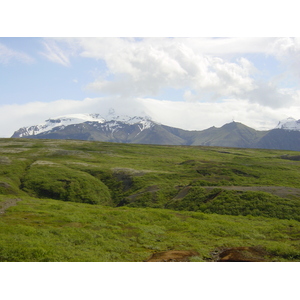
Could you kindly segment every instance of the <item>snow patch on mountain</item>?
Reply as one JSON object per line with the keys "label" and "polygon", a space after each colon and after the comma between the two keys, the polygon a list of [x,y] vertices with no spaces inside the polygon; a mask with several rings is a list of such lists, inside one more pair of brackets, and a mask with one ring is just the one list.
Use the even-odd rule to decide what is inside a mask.
{"label": "snow patch on mountain", "polygon": [[154,123],[149,116],[140,117],[134,116],[133,117],[125,115],[120,116],[115,114],[115,112],[111,110],[108,115],[104,118],[99,114],[74,114],[62,116],[57,117],[48,119],[43,123],[38,125],[34,125],[29,127],[24,127],[15,132],[13,136],[24,137],[43,133],[51,131],[55,132],[67,126],[72,125],[81,124],[87,122],[91,122],[95,123],[94,126],[98,126],[103,124],[107,129],[113,133],[117,129],[122,127],[122,124],[126,124],[131,125],[138,124],[141,131],[152,127]]}
{"label": "snow patch on mountain", "polygon": [[158,124],[157,122],[153,122],[150,117],[140,117],[134,116],[136,117],[125,116],[127,115],[119,116],[113,116],[109,115],[103,124],[95,125],[95,126],[99,127],[97,126],[105,127],[108,132],[109,130],[112,134],[113,133],[119,129],[123,128],[124,124],[129,125],[137,125],[140,130],[140,132],[146,129],[153,127],[155,123]]}
{"label": "snow patch on mountain", "polygon": [[277,128],[287,130],[296,131],[300,131],[300,120],[297,120],[291,117],[288,118],[283,120],[281,120],[275,128]]}
{"label": "snow patch on mountain", "polygon": [[34,125],[29,127],[24,127],[18,130],[19,134],[19,137],[34,135],[46,132],[53,130],[58,130],[63,128],[69,125],[71,125],[83,123],[88,121],[101,123],[105,122],[105,119],[98,114],[74,114],[70,115],[60,116],[55,118],[51,118],[45,121],[45,122],[38,125]]}

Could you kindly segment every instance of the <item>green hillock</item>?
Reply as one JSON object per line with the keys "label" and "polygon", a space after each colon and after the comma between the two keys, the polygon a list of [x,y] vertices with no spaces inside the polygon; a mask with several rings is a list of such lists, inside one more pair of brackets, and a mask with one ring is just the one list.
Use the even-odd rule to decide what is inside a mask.
{"label": "green hillock", "polygon": [[22,189],[29,194],[37,197],[57,199],[59,200],[95,204],[104,204],[108,205],[112,203],[110,193],[108,187],[102,182],[89,174],[68,168],[62,165],[50,164],[43,162],[37,162],[31,166],[22,180]]}

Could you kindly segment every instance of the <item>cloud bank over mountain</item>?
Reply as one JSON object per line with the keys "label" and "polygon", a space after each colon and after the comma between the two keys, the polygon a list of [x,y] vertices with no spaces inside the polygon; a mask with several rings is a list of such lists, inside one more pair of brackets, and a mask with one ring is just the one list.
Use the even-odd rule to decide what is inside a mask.
{"label": "cloud bank over mountain", "polygon": [[203,129],[213,126],[221,126],[228,121],[235,120],[257,129],[269,129],[275,127],[279,120],[289,117],[300,118],[300,92],[299,79],[300,38],[166,38],[120,38],[111,38],[44,38],[0,39],[0,70],[3,74],[3,87],[0,99],[1,136],[10,136],[13,131],[20,127],[41,122],[46,118],[73,113],[105,113],[111,108],[120,110],[120,114],[138,114],[145,112],[159,122],[172,126],[187,129]]}

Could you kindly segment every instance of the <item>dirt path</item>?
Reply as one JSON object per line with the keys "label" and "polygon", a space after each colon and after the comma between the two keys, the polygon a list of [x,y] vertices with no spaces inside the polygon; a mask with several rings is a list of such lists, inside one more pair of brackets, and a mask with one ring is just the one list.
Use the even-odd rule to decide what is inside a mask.
{"label": "dirt path", "polygon": [[300,197],[300,188],[285,187],[271,186],[270,187],[264,186],[254,186],[250,187],[238,186],[216,186],[214,187],[202,187],[208,189],[206,190],[211,190],[215,188],[220,188],[226,190],[247,191],[257,191],[266,192],[283,198]]}
{"label": "dirt path", "polygon": [[17,201],[18,202],[22,200],[17,198],[15,199],[10,199],[2,203],[0,203],[0,214],[4,214],[5,212],[9,207],[17,205]]}

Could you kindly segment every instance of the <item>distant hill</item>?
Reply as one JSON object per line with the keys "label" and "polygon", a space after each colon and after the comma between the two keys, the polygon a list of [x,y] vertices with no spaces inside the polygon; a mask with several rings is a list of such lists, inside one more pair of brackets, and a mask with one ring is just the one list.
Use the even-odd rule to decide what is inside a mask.
{"label": "distant hill", "polygon": [[79,115],[71,115],[47,120],[44,124],[21,128],[12,135],[12,138],[60,139],[70,139],[124,143],[149,144],[172,145],[198,145],[227,147],[248,148],[258,148],[300,151],[300,133],[298,125],[299,121],[290,118],[285,121],[279,122],[277,128],[267,131],[258,131],[243,124],[238,122],[233,122],[226,124],[219,128],[213,127],[200,131],[189,131],[160,124],[152,120],[148,116],[140,117],[116,116],[106,119],[97,114],[86,115],[83,114]]}

